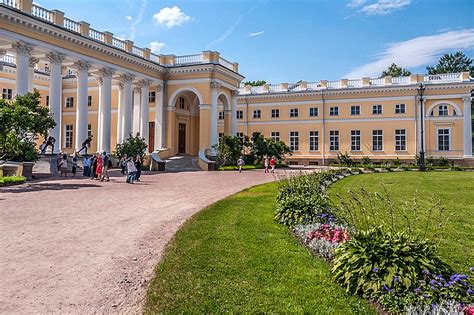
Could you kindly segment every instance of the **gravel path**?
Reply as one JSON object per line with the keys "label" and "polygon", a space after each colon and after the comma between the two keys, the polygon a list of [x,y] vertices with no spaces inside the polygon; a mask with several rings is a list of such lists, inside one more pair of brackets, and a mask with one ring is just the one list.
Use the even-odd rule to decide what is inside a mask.
{"label": "gravel path", "polygon": [[78,178],[54,179],[19,186],[0,189],[0,313],[44,313],[48,312],[81,313],[141,313],[147,286],[153,275],[153,269],[161,258],[165,246],[183,222],[207,205],[250,186],[273,180],[272,176],[259,171],[248,171],[241,174],[234,172],[196,172],[151,174],[142,176],[142,182],[132,185],[125,183],[122,177],[113,177],[111,182],[101,182]]}

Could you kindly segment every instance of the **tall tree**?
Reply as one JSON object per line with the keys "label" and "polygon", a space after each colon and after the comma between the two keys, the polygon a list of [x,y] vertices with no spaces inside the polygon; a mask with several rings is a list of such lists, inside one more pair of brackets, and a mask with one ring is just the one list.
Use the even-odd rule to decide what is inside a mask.
{"label": "tall tree", "polygon": [[258,80],[256,81],[246,81],[242,83],[245,85],[257,86],[261,86],[267,83],[266,82],[265,80]]}
{"label": "tall tree", "polygon": [[407,76],[411,75],[411,72],[403,68],[398,66],[394,63],[393,63],[386,69],[388,70],[383,71],[381,76],[384,77],[389,76],[396,77],[403,76]]}
{"label": "tall tree", "polygon": [[438,63],[435,67],[431,66],[426,67],[429,74],[437,74],[452,73],[468,71],[472,77],[474,74],[474,66],[472,65],[473,61],[472,59],[467,57],[463,52],[457,52],[453,54],[445,54],[439,59]]}

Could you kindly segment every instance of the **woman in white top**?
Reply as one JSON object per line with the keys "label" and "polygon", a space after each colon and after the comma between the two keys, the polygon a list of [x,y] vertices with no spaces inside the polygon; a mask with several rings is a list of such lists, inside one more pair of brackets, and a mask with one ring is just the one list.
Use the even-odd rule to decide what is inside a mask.
{"label": "woman in white top", "polygon": [[63,175],[63,173],[65,177],[67,177],[68,167],[68,165],[67,154],[64,154],[61,160],[60,165],[60,177],[64,176]]}

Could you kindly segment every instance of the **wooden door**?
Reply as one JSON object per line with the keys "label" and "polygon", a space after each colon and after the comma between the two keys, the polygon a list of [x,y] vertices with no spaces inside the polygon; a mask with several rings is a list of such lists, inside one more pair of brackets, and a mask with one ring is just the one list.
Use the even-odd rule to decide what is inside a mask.
{"label": "wooden door", "polygon": [[154,151],[154,145],[155,127],[155,123],[153,122],[149,122],[149,137],[148,150],[150,153]]}
{"label": "wooden door", "polygon": [[186,124],[179,123],[178,130],[179,128],[178,143],[178,153],[186,153]]}

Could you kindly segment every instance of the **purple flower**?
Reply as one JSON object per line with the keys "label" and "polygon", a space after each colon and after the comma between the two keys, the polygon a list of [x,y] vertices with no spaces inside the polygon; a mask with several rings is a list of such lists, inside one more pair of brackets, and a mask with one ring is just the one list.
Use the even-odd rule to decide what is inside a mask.
{"label": "purple flower", "polygon": [[434,280],[432,280],[428,283],[432,286],[434,286],[437,282],[437,281],[433,279]]}
{"label": "purple flower", "polygon": [[392,292],[392,288],[391,290],[388,286],[384,285],[383,284],[383,288],[388,292]]}
{"label": "purple flower", "polygon": [[474,272],[474,267],[470,267],[470,271],[473,272]]}
{"label": "purple flower", "polygon": [[393,281],[397,283],[400,282],[400,278],[398,276],[394,276],[393,279]]}
{"label": "purple flower", "polygon": [[423,270],[422,273],[426,275],[429,275],[431,273],[427,270]]}
{"label": "purple flower", "polygon": [[474,293],[474,291],[470,289],[469,289],[465,292],[469,295],[473,295]]}
{"label": "purple flower", "polygon": [[420,293],[421,292],[421,288],[417,287],[419,288],[417,288],[413,291],[416,293]]}
{"label": "purple flower", "polygon": [[429,298],[429,295],[427,294],[423,294],[423,298]]}
{"label": "purple flower", "polygon": [[379,270],[379,268],[376,268],[376,267],[371,270],[374,272],[378,272]]}
{"label": "purple flower", "polygon": [[437,275],[435,278],[435,279],[440,280],[444,280],[442,275]]}

